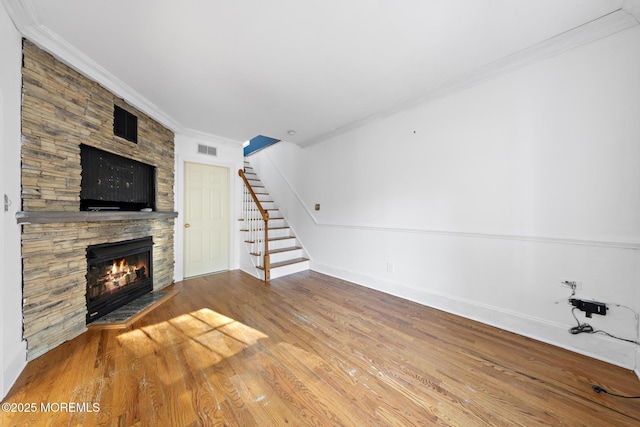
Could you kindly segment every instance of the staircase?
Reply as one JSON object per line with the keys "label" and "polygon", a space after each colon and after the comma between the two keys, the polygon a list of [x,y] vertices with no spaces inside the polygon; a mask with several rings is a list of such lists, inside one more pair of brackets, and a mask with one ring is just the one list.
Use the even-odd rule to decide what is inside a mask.
{"label": "staircase", "polygon": [[[310,260],[281,213],[261,182],[248,161],[244,162],[244,170],[238,171],[245,183],[242,216],[239,220],[245,243],[255,269],[256,276],[266,282],[272,279],[310,269]],[[267,241],[265,242],[263,211],[267,213]]]}

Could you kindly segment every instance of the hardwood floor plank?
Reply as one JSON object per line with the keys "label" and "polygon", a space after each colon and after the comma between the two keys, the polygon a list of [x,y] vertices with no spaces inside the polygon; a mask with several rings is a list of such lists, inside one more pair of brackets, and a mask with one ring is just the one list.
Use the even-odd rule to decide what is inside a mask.
{"label": "hardwood floor plank", "polygon": [[32,402],[38,403],[83,402],[99,404],[99,412],[0,412],[0,425],[193,426],[264,426],[268,425],[365,426],[449,425],[453,426],[640,425],[640,409],[635,401],[594,393],[590,386],[596,383],[623,394],[640,395],[640,382],[632,372],[524,337],[313,272],[305,272],[273,280],[270,286],[242,272],[232,271],[184,281],[173,286],[180,293],[124,330],[89,331],[29,363],[6,398],[5,403]]}

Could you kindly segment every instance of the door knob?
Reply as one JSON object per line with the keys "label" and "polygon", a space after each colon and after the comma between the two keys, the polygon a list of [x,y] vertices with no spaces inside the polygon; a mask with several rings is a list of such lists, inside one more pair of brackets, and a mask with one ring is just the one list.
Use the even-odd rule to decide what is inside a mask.
{"label": "door knob", "polygon": [[185,228],[189,228],[190,226],[190,224],[189,223],[185,223],[184,226]]}

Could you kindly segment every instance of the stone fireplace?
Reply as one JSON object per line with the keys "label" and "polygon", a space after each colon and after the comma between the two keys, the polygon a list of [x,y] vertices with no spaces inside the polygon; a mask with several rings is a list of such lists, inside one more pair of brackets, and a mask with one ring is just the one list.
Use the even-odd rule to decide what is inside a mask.
{"label": "stone fireplace", "polygon": [[[96,83],[70,68],[25,39],[23,46],[23,79],[21,159],[22,211],[17,214],[17,220],[22,225],[23,335],[28,347],[28,360],[32,359],[85,331],[90,314],[96,312],[92,299],[100,288],[113,295],[124,284],[142,280],[147,288],[159,290],[173,283],[174,253],[173,247],[174,231],[174,137],[172,132]],[[83,204],[81,185],[83,179],[82,152],[95,150],[127,159],[134,165],[148,165],[153,171],[154,186],[151,200],[127,202],[124,209],[113,209],[111,202],[101,204],[96,197]],[[124,256],[116,260],[119,269],[121,260],[125,259],[122,269],[109,278],[106,263],[113,247],[123,242],[138,242],[152,238],[147,265],[129,250]],[[133,141],[114,134],[114,109],[129,112],[137,118],[137,140]],[[122,170],[113,176],[117,182],[108,185],[137,186],[139,181],[129,181]],[[91,270],[97,273],[95,288],[90,288]]]}

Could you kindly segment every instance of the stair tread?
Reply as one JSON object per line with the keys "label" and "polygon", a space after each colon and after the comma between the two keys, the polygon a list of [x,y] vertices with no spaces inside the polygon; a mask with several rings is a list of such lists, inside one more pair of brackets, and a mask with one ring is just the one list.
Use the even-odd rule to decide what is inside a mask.
{"label": "stair tread", "polygon": [[[274,263],[271,264],[271,269],[282,267],[289,265],[295,264],[307,261],[310,259],[306,258],[296,258],[291,260]],[[264,267],[258,266],[257,268],[264,271]]]}
{"label": "stair tread", "polygon": [[[295,236],[287,236],[283,237],[272,237],[268,239],[269,242],[274,241],[290,239],[295,238]],[[246,243],[255,243],[255,241],[251,240],[245,240]],[[261,242],[263,240],[257,240]]]}
{"label": "stair tread", "polygon": [[[286,218],[282,217],[271,217],[270,216],[269,221],[279,220],[283,220]],[[245,221],[245,219],[243,218],[239,218],[238,221]]]}
{"label": "stair tread", "polygon": [[[292,246],[294,247],[289,247],[269,250],[269,255],[275,254],[289,252],[293,251],[300,250],[303,248],[298,246]],[[262,253],[250,252],[250,255],[255,256],[262,256]]]}
{"label": "stair tread", "polygon": [[294,247],[289,247],[277,249],[271,249],[269,250],[269,254],[280,253],[291,251],[299,250],[303,249],[299,246],[292,246]]}
{"label": "stair tread", "polygon": [[[273,211],[277,211],[280,210],[276,207],[271,207],[273,208],[264,208],[265,211],[269,211],[269,210]],[[259,209],[247,209],[247,211],[259,211]]]}
{"label": "stair tread", "polygon": [[[280,230],[289,229],[291,228],[287,226],[285,227],[274,227],[276,228],[269,227],[268,230]],[[244,229],[240,229],[239,231],[246,232],[250,231],[249,230],[245,228]],[[255,231],[262,232],[265,230],[263,229],[259,229]],[[271,240],[270,238],[269,240]]]}
{"label": "stair tread", "polygon": [[[278,211],[280,210],[276,207],[272,208],[266,208],[263,210],[268,211]],[[251,209],[248,211],[260,211],[257,209]],[[270,219],[285,219],[281,217],[277,218],[271,218],[270,216]],[[255,219],[262,220],[261,218],[257,218]],[[242,220],[244,219],[239,219]]]}
{"label": "stair tread", "polygon": [[[284,227],[273,227],[275,228],[269,227],[268,230],[277,230],[290,229],[290,227],[286,226]],[[244,232],[248,232],[249,230],[245,228],[241,229],[238,231]],[[258,230],[255,231],[263,232],[265,230],[263,229],[260,229]]]}
{"label": "stair tread", "polygon": [[[257,221],[261,223],[264,222],[262,218],[256,218],[252,220],[246,220],[242,218],[239,218],[238,221],[243,221],[241,222],[248,221]],[[278,221],[278,220],[282,221],[286,220],[283,218],[269,218],[269,221]],[[275,228],[273,227],[269,226],[269,229],[273,229]],[[274,227],[276,228],[280,228],[278,227]],[[287,227],[289,227],[288,224]]]}

